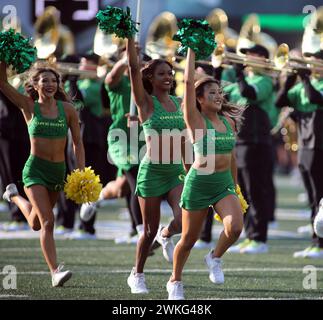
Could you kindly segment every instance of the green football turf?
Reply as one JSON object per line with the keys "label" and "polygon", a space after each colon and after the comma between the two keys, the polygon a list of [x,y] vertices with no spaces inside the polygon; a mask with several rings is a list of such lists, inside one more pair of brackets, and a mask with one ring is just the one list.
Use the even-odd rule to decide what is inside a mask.
{"label": "green football turf", "polygon": [[[149,258],[146,265],[146,281],[151,294],[141,296],[131,294],[126,282],[127,277],[132,266],[134,257],[134,246],[117,246],[111,241],[57,241],[59,261],[64,261],[74,274],[72,279],[62,288],[51,288],[50,278],[39,247],[39,242],[35,240],[1,240],[1,247],[0,266],[13,265],[17,267],[17,290],[5,290],[0,288],[0,296],[13,295],[17,298],[32,299],[167,299],[165,286],[171,272],[170,265],[162,258],[161,249],[157,249],[155,255]],[[251,256],[237,254],[225,254],[224,261],[225,284],[221,286],[216,286],[209,281],[203,258],[207,250],[193,250],[185,269],[184,278],[186,299],[235,299],[254,298],[258,299],[267,298],[287,299],[291,298],[310,299],[323,298],[323,262],[310,260],[292,258],[292,252],[303,248],[308,244],[307,240],[300,239],[294,240],[277,240],[269,240],[270,250],[269,254]],[[308,265],[317,266],[317,289],[307,290],[303,288],[303,282],[305,275],[303,268]]]}
{"label": "green football turf", "polygon": [[[57,240],[58,261],[64,261],[67,267],[73,271],[73,278],[62,288],[52,288],[49,273],[40,249],[39,240],[32,239],[5,240],[0,238],[0,272],[5,265],[14,265],[17,270],[17,290],[5,290],[2,285],[6,275],[0,274],[0,299],[109,299],[113,300],[134,299],[167,299],[166,283],[171,273],[171,266],[163,258],[161,248],[157,249],[154,256],[148,258],[145,269],[146,282],[150,291],[149,295],[132,295],[126,281],[134,262],[135,246],[127,245],[115,245],[112,240],[97,240],[85,241]],[[203,256],[209,251],[193,249],[186,265],[183,277],[186,299],[323,299],[323,260],[294,259],[292,255],[294,251],[303,249],[310,244],[310,237],[297,237],[295,230],[309,221],[301,216],[296,219],[279,219],[279,229],[292,232],[296,235],[295,239],[281,235],[273,237],[269,241],[270,250],[268,254],[257,255],[225,254],[224,261],[225,284],[220,286],[213,285],[208,278],[208,273],[203,261]],[[298,194],[304,191],[299,184],[289,184],[287,178],[276,178],[276,184],[278,191],[278,208],[296,209],[300,212],[306,208],[306,204],[297,202]],[[100,210],[99,216],[100,220],[118,219],[117,209],[125,204],[121,201]],[[303,285],[304,279],[307,275],[303,268],[310,265],[316,267],[316,289],[305,289]],[[3,213],[1,220],[5,220]],[[162,219],[167,222],[168,217]]]}

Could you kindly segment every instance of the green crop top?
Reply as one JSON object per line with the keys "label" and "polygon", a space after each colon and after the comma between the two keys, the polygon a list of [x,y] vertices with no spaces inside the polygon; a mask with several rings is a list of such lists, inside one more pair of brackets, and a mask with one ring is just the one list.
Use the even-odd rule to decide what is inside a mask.
{"label": "green crop top", "polygon": [[145,134],[145,136],[149,135],[149,130],[155,130],[158,134],[162,134],[162,129],[166,129],[173,130],[171,129],[185,130],[185,123],[183,118],[183,114],[180,107],[178,100],[175,96],[170,96],[171,100],[173,101],[175,105],[177,110],[173,112],[166,111],[159,101],[155,96],[152,96],[153,100],[154,110],[152,116],[142,123],[143,130]]}
{"label": "green crop top", "polygon": [[193,144],[194,152],[196,154],[205,156],[209,154],[222,154],[231,153],[235,145],[236,138],[231,126],[225,117],[220,115],[220,118],[224,124],[227,130],[224,133],[216,131],[212,123],[209,119],[205,117],[206,126],[207,130],[206,134],[200,139]]}
{"label": "green crop top", "polygon": [[31,137],[39,137],[43,138],[52,139],[63,138],[67,136],[68,129],[66,117],[62,101],[57,100],[58,114],[57,118],[53,119],[47,118],[42,116],[39,104],[36,100],[34,107],[34,115],[31,121],[28,125],[28,132]]}

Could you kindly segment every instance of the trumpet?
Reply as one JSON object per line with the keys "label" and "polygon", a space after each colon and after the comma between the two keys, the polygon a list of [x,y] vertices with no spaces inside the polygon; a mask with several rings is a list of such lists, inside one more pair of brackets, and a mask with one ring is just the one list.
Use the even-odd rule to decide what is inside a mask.
{"label": "trumpet", "polygon": [[304,58],[302,58],[290,57],[289,51],[289,47],[286,43],[282,43],[278,48],[274,59],[274,63],[278,71],[286,70],[288,74],[289,73],[297,73],[297,69],[299,68],[312,70],[313,68],[318,69],[323,71],[323,62],[316,61]]}

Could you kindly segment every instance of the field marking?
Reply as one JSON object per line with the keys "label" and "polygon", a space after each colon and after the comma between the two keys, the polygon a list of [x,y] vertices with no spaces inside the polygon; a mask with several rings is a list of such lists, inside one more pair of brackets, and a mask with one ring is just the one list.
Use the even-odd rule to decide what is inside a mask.
{"label": "field marking", "polygon": [[0,298],[25,298],[30,296],[27,295],[12,295],[8,294],[6,295],[0,295]]}
{"label": "field marking", "polygon": [[[226,272],[303,272],[303,268],[299,267],[300,268],[250,268],[224,268],[223,271]],[[132,270],[127,269],[125,270],[120,270],[98,271],[72,271],[76,274],[127,274]],[[51,272],[43,271],[29,271],[25,272],[11,273],[9,274],[24,275],[47,275]],[[145,269],[145,273],[151,273],[168,274],[172,272],[172,269]],[[186,269],[183,273],[208,273],[209,271],[205,269]],[[316,267],[316,271],[323,271],[323,267]],[[0,272],[0,275],[4,275],[4,273]]]}
{"label": "field marking", "polygon": [[[123,251],[131,251],[136,249],[136,245],[132,244],[114,244],[113,242],[112,246],[102,247],[56,247],[57,252],[58,251],[114,251],[118,252]],[[288,249],[292,252],[294,250],[301,250],[304,246],[297,244],[280,244],[272,243],[274,244],[269,243],[269,250],[269,254],[277,254],[276,250],[277,248],[282,249]],[[41,247],[0,247],[0,252],[30,252],[41,251]],[[193,249],[193,252],[206,250],[210,249]],[[270,249],[274,247],[274,253]],[[159,249],[157,247],[156,251],[157,253]],[[229,256],[234,255],[231,253],[227,253],[231,255]],[[301,240],[309,240],[305,238]],[[244,238],[239,239],[243,240]],[[215,246],[215,241],[214,244]]]}

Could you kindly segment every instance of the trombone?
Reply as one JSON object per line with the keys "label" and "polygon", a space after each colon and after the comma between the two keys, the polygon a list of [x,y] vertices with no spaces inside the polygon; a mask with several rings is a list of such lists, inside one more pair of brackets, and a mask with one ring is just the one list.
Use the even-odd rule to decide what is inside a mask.
{"label": "trombone", "polygon": [[297,68],[307,69],[311,70],[315,68],[316,70],[318,69],[323,71],[323,62],[316,61],[309,59],[304,58],[290,57],[289,48],[289,47],[286,43],[282,43],[278,48],[274,58],[274,63],[278,71],[286,70],[289,73],[297,73]]}
{"label": "trombone", "polygon": [[250,57],[246,56],[242,56],[238,54],[225,51],[225,46],[221,45],[216,48],[212,56],[212,64],[215,68],[221,66],[229,66],[223,63],[224,59],[232,63],[243,64],[253,67],[266,69],[275,72],[280,72],[285,70],[289,73],[297,73],[297,69],[299,68],[312,70],[314,66],[316,69],[323,70],[323,62],[314,61],[309,59],[302,58],[298,58],[290,57],[289,52],[289,48],[287,44],[283,43],[284,44],[279,45],[277,49],[273,59],[269,59],[255,56]]}
{"label": "trombone", "polygon": [[218,46],[217,47],[213,53],[212,58],[212,65],[216,68],[222,66],[220,65],[228,66],[223,63],[225,59],[230,62],[232,63],[243,64],[253,67],[270,68],[274,66],[272,60],[266,58],[258,57],[254,56],[250,57],[227,51],[225,51],[225,46],[222,44]]}

